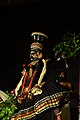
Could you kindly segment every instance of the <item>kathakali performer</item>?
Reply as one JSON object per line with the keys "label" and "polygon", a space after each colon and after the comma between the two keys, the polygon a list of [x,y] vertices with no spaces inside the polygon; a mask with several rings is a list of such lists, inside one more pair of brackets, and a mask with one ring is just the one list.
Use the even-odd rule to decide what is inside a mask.
{"label": "kathakali performer", "polygon": [[54,111],[57,120],[61,120],[61,108],[67,103],[71,100],[70,94],[66,88],[55,82],[56,77],[55,79],[56,74],[53,62],[49,57],[47,53],[49,53],[48,38],[49,37],[45,34],[40,32],[33,32],[31,35],[31,37],[33,41],[31,45],[30,46],[31,49],[30,54],[30,62],[27,67],[26,65],[22,72],[22,77],[20,81],[16,87],[14,91],[12,91],[13,95],[14,93],[18,101],[18,112],[17,112],[12,116],[11,120],[48,120],[53,120],[52,115]]}

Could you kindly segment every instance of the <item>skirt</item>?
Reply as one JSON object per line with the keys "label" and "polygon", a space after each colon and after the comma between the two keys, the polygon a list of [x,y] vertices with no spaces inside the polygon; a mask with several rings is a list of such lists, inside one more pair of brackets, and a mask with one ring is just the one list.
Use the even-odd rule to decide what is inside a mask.
{"label": "skirt", "polygon": [[[11,120],[33,120],[38,118],[38,120],[39,120],[39,117],[44,114],[44,115],[46,118],[45,114],[48,113],[52,113],[50,112],[58,108],[60,109],[66,104],[70,101],[71,101],[71,96],[67,89],[59,84],[57,83],[53,84],[53,82],[47,82],[43,85],[42,90],[43,92],[39,95],[34,96],[32,101],[28,101],[27,98],[24,100],[23,100],[22,104],[18,105],[18,112],[13,115],[12,118],[15,118]],[[48,119],[43,119],[43,120],[47,120]],[[49,119],[50,120],[50,117]]]}

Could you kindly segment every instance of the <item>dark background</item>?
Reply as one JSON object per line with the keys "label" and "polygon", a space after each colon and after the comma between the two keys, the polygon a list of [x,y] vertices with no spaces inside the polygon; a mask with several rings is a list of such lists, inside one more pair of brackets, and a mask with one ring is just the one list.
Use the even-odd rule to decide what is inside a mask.
{"label": "dark background", "polygon": [[[51,0],[8,0],[3,0],[1,1],[0,2],[0,89],[4,91],[9,90],[9,91],[14,89],[14,88],[20,79],[21,77],[22,66],[25,62],[27,64],[29,61],[29,46],[31,42],[31,39],[30,34],[34,31],[40,31],[46,33],[49,37],[49,42],[51,49],[58,43],[62,40],[63,35],[67,33],[68,32],[75,32],[76,34],[80,33],[80,9],[78,1],[74,1],[68,0],[64,1],[56,0],[55,1]],[[71,82],[73,83],[74,93],[75,93],[74,98],[72,102],[72,106],[77,109],[78,105],[78,101],[79,73],[79,65],[80,55],[76,55],[78,56],[74,59],[69,59],[68,61],[72,71],[73,72],[69,73],[71,78],[72,75],[74,75],[73,79]],[[75,119],[76,120],[77,116]]]}

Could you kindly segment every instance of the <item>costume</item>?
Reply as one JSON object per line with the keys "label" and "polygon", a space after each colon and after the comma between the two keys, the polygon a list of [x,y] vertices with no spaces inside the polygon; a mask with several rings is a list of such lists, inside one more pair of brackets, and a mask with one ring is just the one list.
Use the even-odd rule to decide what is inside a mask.
{"label": "costume", "polygon": [[59,113],[61,108],[68,102],[70,101],[70,95],[67,89],[59,84],[55,82],[56,77],[55,73],[56,74],[53,62],[49,58],[45,58],[43,54],[42,55],[43,46],[42,41],[45,39],[43,38],[48,39],[48,38],[45,34],[38,32],[34,32],[33,34],[32,32],[32,37],[34,37],[34,41],[31,45],[31,49],[30,56],[32,61],[31,62],[27,67],[25,67],[23,71],[22,70],[23,75],[20,82],[19,83],[16,88],[15,91],[16,96],[19,102],[18,107],[18,112],[13,115],[11,120],[29,120],[27,119],[34,120],[32,119],[40,120],[38,119],[47,120],[52,120],[52,118],[50,118],[53,111],[57,116],[57,113]]}
{"label": "costume", "polygon": [[2,103],[2,102],[7,100],[9,96],[4,92],[1,90],[0,91],[0,103]]}

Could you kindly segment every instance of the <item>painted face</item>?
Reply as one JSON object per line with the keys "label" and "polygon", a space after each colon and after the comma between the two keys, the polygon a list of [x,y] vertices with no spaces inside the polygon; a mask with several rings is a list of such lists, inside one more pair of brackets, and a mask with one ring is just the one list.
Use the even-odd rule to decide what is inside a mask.
{"label": "painted face", "polygon": [[41,52],[38,50],[31,50],[30,55],[30,57],[31,61],[35,61],[40,59],[42,56],[41,57]]}

